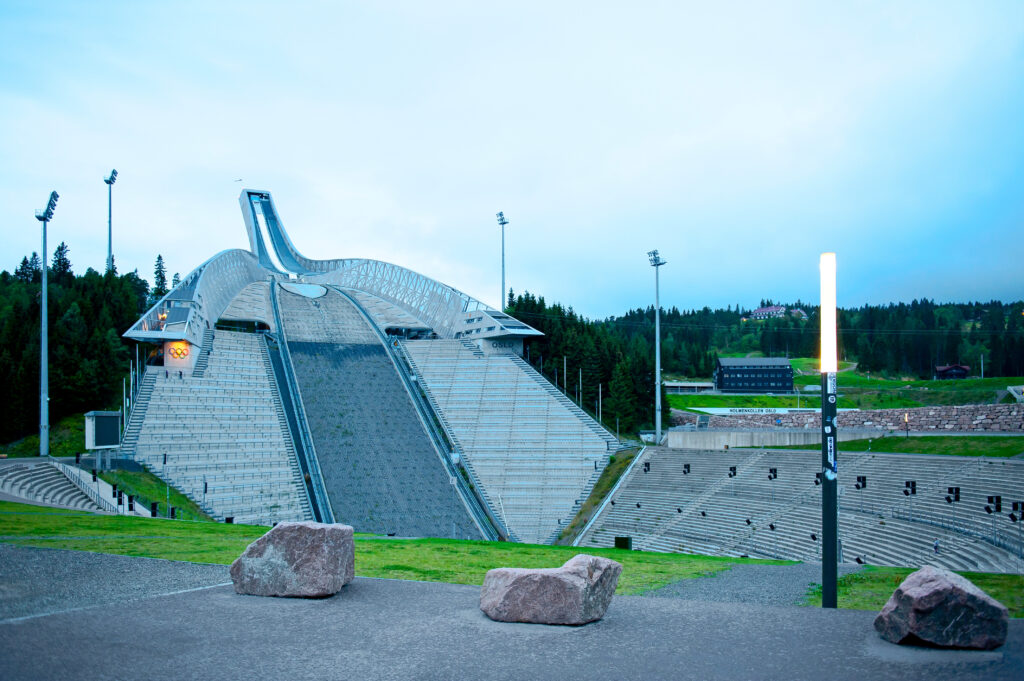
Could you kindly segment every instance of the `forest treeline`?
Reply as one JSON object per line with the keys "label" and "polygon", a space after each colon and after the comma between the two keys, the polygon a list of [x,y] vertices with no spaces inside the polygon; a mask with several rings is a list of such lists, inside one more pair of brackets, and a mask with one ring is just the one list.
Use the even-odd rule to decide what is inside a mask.
{"label": "forest treeline", "polygon": [[[149,284],[135,272],[122,275],[113,272],[102,274],[90,268],[82,275],[74,275],[67,246],[62,242],[55,251],[48,270],[49,411],[51,424],[70,414],[120,405],[123,378],[127,375],[132,354],[131,344],[121,336],[148,307],[152,293]],[[0,383],[4,388],[5,415],[0,421],[0,442],[5,443],[38,431],[40,383],[40,321],[41,263],[37,253],[25,258],[13,273],[0,272]]]}
{"label": "forest treeline", "polygon": [[[838,310],[840,358],[858,362],[858,369],[895,377],[933,378],[936,365],[967,364],[977,376],[984,355],[985,376],[1024,376],[1024,301],[938,304],[928,300]],[[625,433],[654,425],[654,307],[632,310],[621,316],[591,321],[580,316],[572,309],[527,292],[518,296],[510,291],[507,311],[546,335],[526,343],[525,354],[532,364],[576,400],[582,389],[582,406],[594,413],[600,396],[604,423]],[[807,317],[792,315],[758,321],[749,319],[750,311],[735,307],[681,311],[675,307],[661,312],[662,375],[681,378],[710,378],[718,356],[757,353],[777,357],[817,357],[819,350],[819,308],[799,301],[783,307],[805,311]],[[761,300],[761,307],[774,305],[771,300]],[[663,409],[663,419],[668,420],[668,408]]]}
{"label": "forest treeline", "polygon": [[[70,414],[118,406],[133,348],[121,335],[169,288],[164,261],[157,255],[152,286],[137,273],[100,273],[90,268],[79,276],[73,272],[68,247],[63,242],[54,250],[48,273],[50,423]],[[653,306],[603,320],[587,320],[570,308],[529,293],[514,296],[510,290],[507,312],[546,334],[526,344],[526,359],[591,412],[595,412],[600,392],[605,424],[626,434],[653,424],[654,314]],[[984,353],[986,375],[1023,376],[1024,368],[1024,302],[944,304],[922,301],[839,311],[840,353],[866,370],[884,374],[930,378],[936,364],[965,363],[976,373]],[[791,316],[763,321],[748,321],[748,310],[734,309],[662,310],[662,369],[670,377],[710,378],[718,354],[760,352],[769,356],[814,357],[818,353],[817,308],[798,302],[792,305],[808,312],[807,320]],[[0,420],[0,442],[7,442],[37,431],[39,418],[40,316],[41,260],[33,253],[12,272],[0,271],[0,376],[5,394],[5,418]]]}

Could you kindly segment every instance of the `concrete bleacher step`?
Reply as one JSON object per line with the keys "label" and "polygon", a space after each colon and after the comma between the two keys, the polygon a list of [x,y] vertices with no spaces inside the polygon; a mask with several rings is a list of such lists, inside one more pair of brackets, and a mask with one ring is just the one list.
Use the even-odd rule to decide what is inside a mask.
{"label": "concrete bleacher step", "polygon": [[0,490],[10,495],[45,505],[94,512],[103,511],[55,466],[48,463],[34,462],[30,464],[8,464],[0,467]]}
{"label": "concrete bleacher step", "polygon": [[[143,383],[151,385],[147,408],[139,420],[133,415],[125,445],[130,445],[134,458],[196,500],[202,497],[203,475],[210,480],[251,482],[262,473],[266,479],[266,492],[288,503],[273,503],[278,508],[256,515],[269,522],[312,518],[304,503],[305,489],[296,468],[294,449],[280,419],[279,400],[261,335],[219,330],[204,333],[200,370],[180,378],[165,375],[163,368],[150,368]],[[250,516],[253,503],[260,504],[260,489],[252,486],[250,496],[208,494],[208,511],[214,518]]]}
{"label": "concrete bleacher step", "polygon": [[[821,533],[820,489],[806,490],[820,464],[820,453],[765,450],[732,450],[728,453],[672,450],[650,458],[652,470],[645,474],[635,467],[616,492],[617,506],[606,506],[580,544],[592,546],[611,546],[615,536],[633,536],[633,547],[661,551],[700,551],[717,555],[755,555],[802,560],[817,558],[819,548],[809,535]],[[1012,572],[1018,569],[1017,546],[1006,533],[1015,529],[1006,519],[984,513],[985,492],[1001,492],[1006,500],[1024,489],[1024,466],[1014,462],[903,455],[864,454],[844,457],[839,487],[845,487],[840,515],[840,533],[847,563],[858,557],[873,565],[914,566],[933,563],[959,570]],[[914,500],[914,521],[897,513],[906,479],[918,480],[919,493]],[[762,456],[724,487],[712,472],[726,465],[742,465],[743,457]],[[666,521],[687,502],[702,495],[706,518],[694,513],[676,514],[675,523]],[[946,481],[962,487],[963,503],[955,505],[944,502]],[[761,477],[763,467],[778,467],[779,479],[771,483]],[[856,475],[868,475],[868,488],[854,490],[849,485]],[[1004,533],[998,546],[990,537],[993,526]],[[682,475],[681,462],[693,463],[691,475]],[[938,536],[941,550],[935,555],[932,542]],[[779,485],[773,498],[770,485]]]}
{"label": "concrete bleacher step", "polygon": [[[595,461],[602,469],[609,453],[617,450],[601,427],[517,356],[485,354],[470,340],[420,340],[400,342],[400,347],[425,394],[463,456],[466,466],[473,469],[480,490],[497,516],[504,518],[509,530],[528,542],[549,542],[575,514],[578,499],[587,497],[593,484]],[[522,494],[531,501],[520,506],[510,502]]]}

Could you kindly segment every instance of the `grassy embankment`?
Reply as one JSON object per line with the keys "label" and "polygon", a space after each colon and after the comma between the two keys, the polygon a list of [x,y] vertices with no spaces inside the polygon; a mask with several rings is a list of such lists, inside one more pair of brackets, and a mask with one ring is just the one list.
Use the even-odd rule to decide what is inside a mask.
{"label": "grassy embankment", "polygon": [[[78,550],[209,563],[229,564],[253,541],[267,531],[266,527],[97,515],[0,502],[0,541],[20,545]],[[480,585],[488,569],[503,566],[532,567],[556,567],[581,551],[574,547],[434,539],[405,540],[356,535],[356,573],[360,576]],[[651,553],[613,549],[586,549],[590,553],[610,557],[626,566],[616,593],[638,594],[681,579],[707,576],[738,563],[783,564],[777,561]]]}
{"label": "grassy embankment", "polygon": [[[1024,384],[1024,377],[971,378],[959,380],[921,380],[913,378],[877,376],[850,370],[855,365],[851,362],[841,362],[838,380],[840,396],[838,407],[843,408],[876,409],[977,404],[995,404],[1008,385]],[[668,395],[669,404],[674,408],[691,410],[700,407],[745,407],[790,408],[819,406],[817,397],[813,392],[803,393],[799,398],[795,395],[706,395],[702,394]],[[817,358],[791,358],[790,363],[795,370],[794,385],[799,388],[821,385]]]}
{"label": "grassy embankment", "polygon": [[[17,545],[67,549],[228,565],[268,527],[95,515],[0,501],[0,541]],[[567,547],[436,539],[398,540],[366,535],[356,535],[356,572],[358,576],[480,585],[487,570],[499,566],[536,567],[556,567],[580,550]],[[625,566],[616,594],[637,595],[681,579],[710,576],[734,564],[782,564],[786,562],[587,548],[587,552],[612,558]],[[884,568],[869,566],[859,573],[839,578],[839,604],[840,608],[879,610],[896,586],[912,570],[905,568]],[[1015,574],[961,573],[1006,605],[1014,617],[1024,617],[1024,577]],[[820,605],[820,589],[810,590],[806,605]]]}
{"label": "grassy embankment", "polygon": [[[840,577],[838,581],[838,606],[845,609],[880,610],[902,580],[914,570],[910,568],[867,566],[860,571]],[[959,572],[965,577],[1009,609],[1011,617],[1024,618],[1024,576],[1011,574]],[[820,584],[808,591],[804,605],[821,607],[821,591]]]}
{"label": "grassy embankment", "polygon": [[[62,419],[55,424],[51,424],[50,433],[49,451],[52,456],[59,457],[73,456],[85,450],[84,421],[84,414],[73,414]],[[9,458],[38,456],[39,450],[39,437],[37,433],[9,443],[0,445],[0,454]]]}
{"label": "grassy embankment", "polygon": [[618,481],[638,453],[638,449],[625,450],[613,456],[587,498],[576,515],[566,528],[562,531],[556,543],[561,544],[567,544],[585,526],[604,499]]}
{"label": "grassy embankment", "polygon": [[134,472],[117,470],[113,471],[103,471],[98,474],[103,480],[124,490],[126,494],[132,494],[136,499],[136,503],[148,509],[152,502],[158,502],[158,515],[165,518],[168,514],[167,502],[176,509],[176,516],[183,520],[195,520],[206,521],[211,520],[196,503],[179,491],[148,471]]}
{"label": "grassy embankment", "polygon": [[[854,452],[907,453],[964,456],[981,456],[1007,458],[1024,454],[1024,437],[1004,436],[926,436],[905,438],[897,434],[886,437],[840,442],[839,447],[841,451]],[[769,447],[775,449],[813,450],[815,446],[801,445]]]}

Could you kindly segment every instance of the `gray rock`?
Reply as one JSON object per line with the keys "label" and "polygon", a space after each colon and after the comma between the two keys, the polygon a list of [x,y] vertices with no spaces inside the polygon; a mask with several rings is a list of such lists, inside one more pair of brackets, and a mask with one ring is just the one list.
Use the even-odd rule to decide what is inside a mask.
{"label": "gray rock", "polygon": [[310,522],[282,522],[247,547],[241,556],[231,564],[230,573],[236,593],[250,595],[317,598],[333,595],[354,579],[354,551],[353,528],[347,525]]}
{"label": "gray rock", "polygon": [[1008,626],[1008,609],[963,577],[942,568],[926,566],[908,576],[896,590],[874,621],[875,628],[884,639],[896,643],[921,644],[949,648],[995,649],[1006,641]]}
{"label": "gray rock", "polygon": [[581,554],[572,558],[559,568],[539,569],[499,568],[488,571],[481,591],[480,608],[490,618],[497,621],[571,625],[581,625],[600,619],[605,613],[614,593],[623,565],[609,559]]}

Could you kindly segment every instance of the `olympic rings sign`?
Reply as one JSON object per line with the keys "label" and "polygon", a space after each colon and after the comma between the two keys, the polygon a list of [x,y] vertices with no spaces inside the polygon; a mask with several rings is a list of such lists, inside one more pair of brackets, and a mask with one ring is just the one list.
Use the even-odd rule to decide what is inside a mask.
{"label": "olympic rings sign", "polygon": [[182,359],[186,358],[189,354],[189,350],[188,346],[171,346],[168,350],[168,352],[172,358],[178,359]]}

